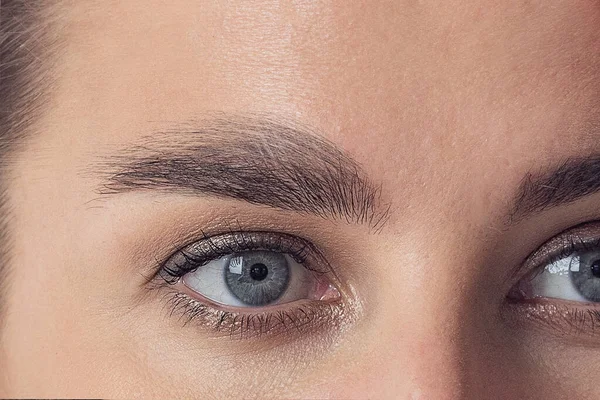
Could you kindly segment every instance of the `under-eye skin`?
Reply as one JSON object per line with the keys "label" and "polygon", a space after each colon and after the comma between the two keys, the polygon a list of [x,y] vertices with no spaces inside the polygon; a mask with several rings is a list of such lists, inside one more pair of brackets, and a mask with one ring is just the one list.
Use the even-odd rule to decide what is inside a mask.
{"label": "under-eye skin", "polygon": [[178,315],[185,323],[196,322],[232,336],[245,338],[270,333],[282,333],[292,328],[300,332],[336,323],[335,319],[343,317],[343,306],[340,293],[333,281],[334,275],[329,264],[321,252],[307,240],[284,233],[264,231],[249,232],[243,231],[231,231],[221,234],[207,236],[178,250],[161,267],[156,278],[158,288],[166,291],[171,315]]}
{"label": "under-eye skin", "polygon": [[507,296],[508,311],[522,321],[534,323],[555,333],[564,338],[594,337],[600,341],[600,222],[590,222],[570,229],[551,239],[529,256],[522,268],[523,275]]}

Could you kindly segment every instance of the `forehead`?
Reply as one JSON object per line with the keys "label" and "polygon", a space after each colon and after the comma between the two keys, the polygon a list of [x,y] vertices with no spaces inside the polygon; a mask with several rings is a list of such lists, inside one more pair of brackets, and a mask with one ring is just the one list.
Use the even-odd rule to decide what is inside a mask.
{"label": "forehead", "polygon": [[265,113],[309,124],[355,157],[372,175],[406,191],[424,184],[469,186],[471,181],[517,180],[538,161],[579,152],[594,146],[597,111],[600,5],[597,1],[513,2],[467,1],[453,2],[404,1],[340,2],[202,2],[175,0],[167,3],[143,1],[79,3],[71,7],[67,18],[66,45],[60,59],[51,119],[44,141],[69,140],[74,150],[89,154],[104,146],[131,143],[162,123],[192,120],[215,110],[231,113]]}

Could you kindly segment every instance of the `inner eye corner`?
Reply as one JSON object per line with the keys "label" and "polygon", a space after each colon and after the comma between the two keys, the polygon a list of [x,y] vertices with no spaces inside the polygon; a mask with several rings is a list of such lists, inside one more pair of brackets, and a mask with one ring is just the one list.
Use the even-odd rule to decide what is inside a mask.
{"label": "inner eye corner", "polygon": [[[600,250],[597,245],[590,245],[590,240],[582,240],[579,235],[577,241],[566,238],[557,238],[549,243],[561,243],[561,247],[557,247],[547,252],[543,253],[543,257],[532,270],[520,278],[507,297],[512,300],[546,299],[557,301],[573,301],[581,303],[600,303]],[[597,244],[598,239],[592,241]]]}
{"label": "inner eye corner", "polygon": [[[172,283],[182,282],[186,288],[199,296],[199,302],[206,298],[211,302],[227,307],[252,308],[289,303],[305,299],[318,301],[322,297],[329,300],[339,297],[337,286],[333,285],[330,278],[324,276],[330,267],[322,255],[310,241],[293,235],[268,232],[250,231],[208,236],[183,248],[180,252],[180,257],[173,256],[161,270],[167,273]],[[322,282],[328,283],[325,287]]]}
{"label": "inner eye corner", "polygon": [[[226,233],[209,236],[184,246],[160,265],[159,274],[166,274],[171,280],[172,285],[159,284],[171,298],[171,314],[179,314],[187,323],[195,319],[202,325],[212,326],[216,329],[234,332],[245,331],[248,335],[272,329],[273,321],[283,320],[281,329],[288,331],[287,327],[299,324],[307,329],[327,329],[341,319],[342,313],[351,304],[346,302],[340,284],[325,254],[312,242],[299,236],[272,232],[250,231],[236,234]],[[251,318],[257,323],[250,326],[241,326]]]}

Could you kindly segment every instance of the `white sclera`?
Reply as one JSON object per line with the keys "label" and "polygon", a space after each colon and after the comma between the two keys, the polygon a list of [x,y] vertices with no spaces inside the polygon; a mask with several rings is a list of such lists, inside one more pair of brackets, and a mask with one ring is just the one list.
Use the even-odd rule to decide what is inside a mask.
{"label": "white sclera", "polygon": [[568,271],[579,272],[580,268],[580,257],[577,255],[572,255],[558,260],[546,266],[543,272],[534,277],[531,283],[532,293],[533,297],[540,297],[555,298],[574,301],[587,302],[589,301],[581,295],[573,283]]}
{"label": "white sclera", "polygon": [[[239,300],[229,289],[224,276],[225,268],[230,268],[231,273],[241,273],[242,269],[242,254],[228,255],[211,261],[193,272],[187,274],[182,278],[184,283],[188,288],[209,299],[215,302],[226,306],[237,307],[252,307]],[[304,299],[308,299],[313,292],[316,285],[316,279],[313,273],[297,262],[293,258],[286,254],[285,256],[289,267],[289,283],[287,288],[280,298],[276,302],[267,305],[281,304]],[[235,258],[230,264],[231,257]]]}

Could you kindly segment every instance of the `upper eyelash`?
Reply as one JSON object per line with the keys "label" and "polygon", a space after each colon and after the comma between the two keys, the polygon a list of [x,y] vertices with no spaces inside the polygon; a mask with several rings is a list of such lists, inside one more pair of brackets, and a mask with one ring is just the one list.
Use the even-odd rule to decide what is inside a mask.
{"label": "upper eyelash", "polygon": [[576,233],[565,233],[562,237],[558,236],[563,242],[563,246],[561,246],[560,250],[551,252],[542,257],[538,255],[544,252],[546,245],[544,245],[529,256],[524,264],[525,266],[532,260],[540,258],[531,268],[527,268],[528,272],[523,273],[530,279],[533,279],[543,272],[547,266],[559,260],[573,255],[578,252],[587,251],[600,250],[600,238],[586,240]]}
{"label": "upper eyelash", "polygon": [[[272,231],[231,231],[209,236],[203,233],[202,238],[181,248],[161,263],[157,275],[160,280],[153,279],[151,289],[166,289],[164,298],[168,300],[169,316],[178,315],[185,325],[193,321],[198,321],[218,333],[234,338],[245,339],[284,334],[289,331],[308,332],[321,326],[328,325],[341,317],[345,309],[344,302],[318,302],[312,301],[276,310],[252,312],[251,310],[236,311],[219,309],[189,296],[171,287],[178,283],[181,277],[220,257],[233,253],[252,250],[269,250],[288,254],[307,269],[317,273],[335,273],[319,249],[309,241],[298,236]],[[174,261],[178,255],[185,261],[178,264]]]}
{"label": "upper eyelash", "polygon": [[550,257],[544,264],[550,264],[568,256],[572,256],[574,253],[582,251],[588,251],[598,249],[600,246],[600,239],[592,241],[587,241],[583,240],[580,236],[574,235],[570,235],[565,238],[567,241],[567,245],[562,249],[558,252],[553,253]]}
{"label": "upper eyelash", "polygon": [[[185,246],[169,257],[161,267],[158,274],[163,280],[170,284],[174,284],[183,276],[201,267],[211,261],[232,253],[254,250],[269,250],[288,254],[296,261],[312,271],[322,273],[329,272],[331,268],[319,250],[308,241],[297,236],[269,231],[229,231],[228,233],[209,236],[203,233],[203,238]],[[323,264],[324,268],[318,265],[305,265],[310,255],[314,255]],[[168,265],[177,255],[181,255],[185,261],[182,266],[173,261],[173,266]],[[194,246],[198,247],[191,253],[190,248]]]}
{"label": "upper eyelash", "polygon": [[[594,228],[599,225],[598,230],[600,230],[600,221],[589,221],[559,232],[536,247],[532,252],[527,255],[522,263],[511,272],[512,278],[524,275],[530,272],[534,269],[538,269],[542,265],[547,265],[560,259],[571,255],[575,252],[583,250],[590,250],[600,246],[600,236],[596,239],[592,239],[584,232],[591,227]],[[555,249],[548,249],[554,247],[559,247],[559,250]],[[559,245],[554,244],[560,241]]]}

